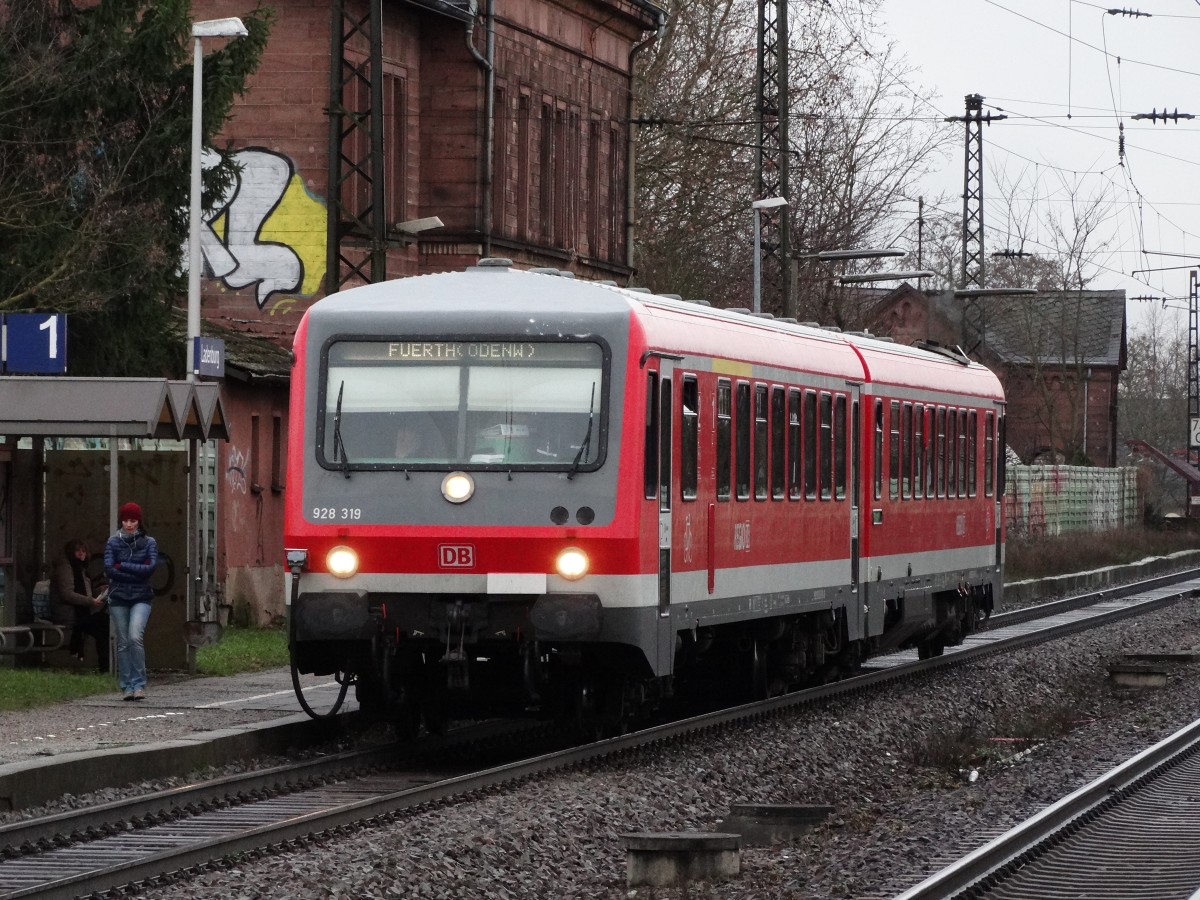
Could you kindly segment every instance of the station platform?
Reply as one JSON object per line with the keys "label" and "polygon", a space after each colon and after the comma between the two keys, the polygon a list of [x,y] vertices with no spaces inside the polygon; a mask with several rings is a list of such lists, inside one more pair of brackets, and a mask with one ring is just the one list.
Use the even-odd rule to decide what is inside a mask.
{"label": "station platform", "polygon": [[[226,764],[245,757],[288,753],[291,749],[313,745],[336,735],[339,725],[314,721],[300,708],[287,667],[226,677],[192,677],[176,674],[151,673],[145,701],[124,701],[118,690],[33,709],[0,712],[0,812],[27,807],[70,793],[79,793]],[[301,681],[308,704],[321,713],[331,708],[340,689],[331,677],[302,676]],[[341,712],[352,713],[358,708],[351,688]]]}

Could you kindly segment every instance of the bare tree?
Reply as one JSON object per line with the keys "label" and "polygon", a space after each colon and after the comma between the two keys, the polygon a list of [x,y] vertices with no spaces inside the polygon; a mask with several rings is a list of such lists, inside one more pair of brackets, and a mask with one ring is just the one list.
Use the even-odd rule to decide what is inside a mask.
{"label": "bare tree", "polygon": [[[638,86],[638,208],[635,255],[638,283],[727,306],[750,306],[753,242],[751,205],[757,156],[755,93],[757,6],[728,0],[685,0],[673,9],[666,34],[649,53]],[[891,44],[872,49],[874,0],[805,0],[790,5],[790,206],[791,245],[797,252],[889,243],[901,229],[896,211],[916,193],[916,182],[935,162],[949,134],[927,122],[905,81],[912,74]],[[847,295],[834,287],[835,271],[801,265],[798,309],[804,317],[845,325],[858,324]]]}

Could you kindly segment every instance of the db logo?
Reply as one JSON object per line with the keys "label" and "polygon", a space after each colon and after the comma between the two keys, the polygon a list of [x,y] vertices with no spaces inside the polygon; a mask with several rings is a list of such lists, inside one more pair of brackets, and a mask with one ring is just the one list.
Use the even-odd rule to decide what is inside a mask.
{"label": "db logo", "polygon": [[439,566],[443,568],[474,568],[474,545],[439,545],[438,549],[439,561]]}

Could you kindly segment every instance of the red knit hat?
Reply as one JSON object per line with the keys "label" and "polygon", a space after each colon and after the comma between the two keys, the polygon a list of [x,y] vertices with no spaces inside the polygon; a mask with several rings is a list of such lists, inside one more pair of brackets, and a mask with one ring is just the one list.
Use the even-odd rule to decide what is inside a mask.
{"label": "red knit hat", "polygon": [[128,502],[119,507],[118,521],[122,522],[130,519],[135,520],[140,523],[142,520],[142,512],[140,506],[133,502]]}

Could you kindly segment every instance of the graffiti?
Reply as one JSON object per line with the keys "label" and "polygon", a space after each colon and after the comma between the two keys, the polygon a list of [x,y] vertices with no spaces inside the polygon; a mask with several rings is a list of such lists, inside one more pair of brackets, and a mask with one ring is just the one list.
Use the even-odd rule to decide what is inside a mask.
{"label": "graffiti", "polygon": [[[235,153],[233,159],[241,169],[231,186],[203,217],[200,240],[203,261],[212,276],[235,290],[255,285],[255,299],[260,310],[274,294],[315,295],[319,290],[325,264],[326,208],[309,194],[288,157],[262,148],[246,148]],[[218,164],[220,155],[206,148],[202,156],[202,168]],[[184,268],[191,264],[185,247]]]}
{"label": "graffiti", "polygon": [[246,473],[248,457],[238,448],[232,446],[228,452],[228,463],[225,475],[226,482],[231,491],[243,494],[247,494],[248,486]]}

